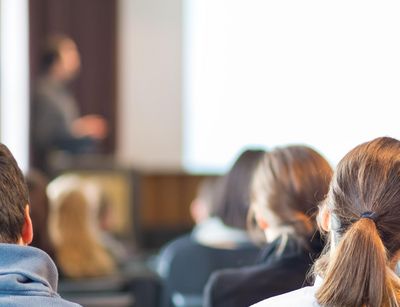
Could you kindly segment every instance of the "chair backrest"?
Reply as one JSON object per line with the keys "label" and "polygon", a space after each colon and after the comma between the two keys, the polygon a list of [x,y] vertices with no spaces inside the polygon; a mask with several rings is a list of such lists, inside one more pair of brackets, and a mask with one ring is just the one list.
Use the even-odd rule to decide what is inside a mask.
{"label": "chair backrest", "polygon": [[62,297],[69,301],[74,302],[84,307],[134,307],[136,306],[135,302],[135,298],[133,294],[127,293],[88,293],[84,294],[69,294]]}
{"label": "chair backrest", "polygon": [[135,306],[135,301],[134,294],[128,289],[129,279],[123,276],[117,275],[112,276],[84,279],[66,279],[60,280],[58,290],[61,296],[66,299],[86,307],[104,307],[108,306],[121,307],[131,307]]}
{"label": "chair backrest", "polygon": [[160,257],[160,265],[162,268],[160,274],[164,282],[163,296],[164,306],[174,306],[172,297],[177,294],[184,296],[202,297],[203,289],[209,277],[214,271],[225,268],[235,268],[254,263],[260,251],[258,247],[250,243],[242,245],[235,249],[222,249],[205,246],[194,241],[189,235],[185,235],[170,243],[163,251]]}
{"label": "chair backrest", "polygon": [[63,295],[76,294],[94,293],[109,292],[116,292],[124,290],[128,281],[126,277],[119,275],[112,275],[110,276],[93,278],[79,279],[60,279],[58,286],[58,292]]}

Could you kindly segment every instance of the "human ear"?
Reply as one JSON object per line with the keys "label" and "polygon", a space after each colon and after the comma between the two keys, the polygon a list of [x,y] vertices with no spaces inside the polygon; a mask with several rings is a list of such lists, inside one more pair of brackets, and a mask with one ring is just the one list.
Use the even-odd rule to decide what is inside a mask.
{"label": "human ear", "polygon": [[255,219],[259,228],[264,231],[268,228],[268,224],[264,217],[257,211],[259,210],[254,210]]}
{"label": "human ear", "polygon": [[263,219],[257,219],[257,223],[259,227],[263,230],[265,230],[269,227],[268,226],[267,222]]}
{"label": "human ear", "polygon": [[25,245],[27,245],[31,243],[33,239],[33,228],[31,219],[30,214],[29,205],[26,205],[24,210],[25,214],[24,219],[24,224],[22,230],[21,236],[22,242]]}
{"label": "human ear", "polygon": [[320,209],[319,213],[318,220],[320,226],[324,231],[329,232],[331,228],[331,222],[330,224],[331,218],[331,214],[329,210],[326,205],[323,205]]}

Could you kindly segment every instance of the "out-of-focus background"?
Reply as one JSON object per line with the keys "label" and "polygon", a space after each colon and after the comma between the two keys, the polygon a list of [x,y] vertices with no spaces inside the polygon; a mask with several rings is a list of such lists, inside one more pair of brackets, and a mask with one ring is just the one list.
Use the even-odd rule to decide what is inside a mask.
{"label": "out-of-focus background", "polygon": [[[100,191],[97,211],[105,228],[124,246],[130,256],[152,253],[171,239],[190,230],[194,224],[189,207],[203,178],[224,176],[244,148],[271,148],[292,143],[309,145],[317,149],[334,165],[353,146],[378,136],[400,137],[400,126],[397,113],[400,96],[400,43],[398,39],[400,6],[394,2],[376,3],[356,1],[338,1],[334,3],[252,0],[1,0],[0,13],[0,140],[11,148],[24,172],[39,168],[49,182],[63,175],[94,183]],[[70,111],[76,118],[96,116],[96,129],[82,135],[82,121],[71,126],[73,140],[49,142],[37,149],[41,142],[33,130],[36,125],[46,133],[59,130],[59,121],[39,108],[39,101],[73,100],[77,110]],[[79,56],[79,68],[63,80],[62,65],[43,69],[43,63],[55,63],[64,56],[44,57],[43,52],[53,37],[65,39],[70,43],[69,52]],[[75,147],[76,139],[89,142],[84,149]],[[42,81],[52,80],[48,72],[53,73],[56,86],[51,82],[42,88]]]}
{"label": "out-of-focus background", "polygon": [[292,143],[305,143],[318,148],[334,165],[348,149],[362,141],[381,135],[398,136],[397,105],[400,95],[396,85],[399,81],[400,60],[397,56],[400,46],[395,37],[399,21],[394,17],[399,8],[393,2],[383,5],[340,2],[332,5],[310,2],[299,4],[290,1],[280,4],[261,1],[227,1],[91,0],[47,0],[15,1],[1,0],[1,139],[13,149],[25,171],[32,160],[28,127],[32,93],[40,71],[40,50],[48,37],[55,34],[67,35],[75,41],[81,57],[81,70],[71,87],[81,114],[100,114],[108,123],[108,134],[101,142],[101,152],[111,157],[115,164],[140,171],[142,175],[141,200],[147,204],[139,206],[143,227],[190,227],[190,220],[185,208],[195,189],[198,174],[224,173],[244,146],[268,146]]}

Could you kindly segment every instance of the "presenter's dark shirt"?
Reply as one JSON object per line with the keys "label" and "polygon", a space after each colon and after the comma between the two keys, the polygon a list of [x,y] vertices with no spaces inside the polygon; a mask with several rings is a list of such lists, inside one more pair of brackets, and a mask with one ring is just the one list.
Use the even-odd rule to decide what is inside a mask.
{"label": "presenter's dark shirt", "polygon": [[47,78],[41,78],[38,83],[34,93],[31,116],[31,129],[32,147],[34,154],[35,166],[41,169],[46,169],[46,165],[49,154],[55,151],[64,151],[70,154],[83,153],[90,151],[94,141],[86,137],[80,138],[73,135],[71,129],[73,122],[79,117],[79,113],[75,99],[66,84]]}

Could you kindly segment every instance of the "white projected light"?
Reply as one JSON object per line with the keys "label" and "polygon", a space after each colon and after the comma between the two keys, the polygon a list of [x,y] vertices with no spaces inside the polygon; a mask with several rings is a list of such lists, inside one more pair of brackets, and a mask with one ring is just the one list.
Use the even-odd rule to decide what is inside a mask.
{"label": "white projected light", "polygon": [[184,158],[186,168],[193,171],[223,171],[242,148],[249,145],[262,145],[267,148],[293,143],[310,145],[318,150],[334,164],[355,145],[378,136],[387,135],[400,138],[400,123],[398,116],[400,93],[400,2],[342,1],[327,2],[323,1],[207,0],[191,0],[186,9],[185,56],[185,130]]}
{"label": "white projected light", "polygon": [[0,80],[1,86],[0,105],[1,109],[0,116],[0,141],[8,146],[13,153],[22,170],[26,171],[28,169],[29,153],[29,141],[28,137],[29,131],[29,79],[28,56],[28,0],[0,0],[0,48],[1,61],[0,70]]}

